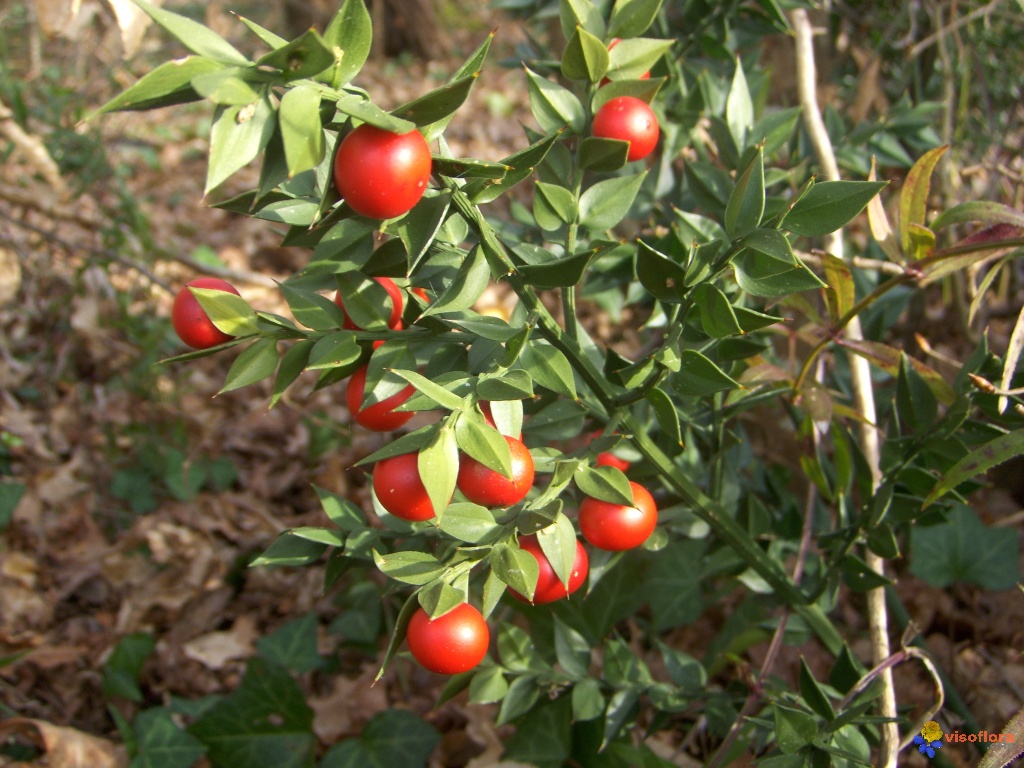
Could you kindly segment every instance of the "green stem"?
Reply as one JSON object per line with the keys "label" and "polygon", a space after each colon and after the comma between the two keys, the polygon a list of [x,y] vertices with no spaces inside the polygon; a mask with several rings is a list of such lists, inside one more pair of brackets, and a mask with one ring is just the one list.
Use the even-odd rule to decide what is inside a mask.
{"label": "green stem", "polygon": [[[561,290],[563,317],[563,324],[572,342],[578,342],[578,332],[576,320],[576,307],[575,286],[567,286]],[[567,228],[564,257],[568,258],[574,255],[576,250],[578,230],[578,220],[574,219]],[[583,179],[583,175],[577,164],[574,169],[572,191],[575,209],[578,210]]]}
{"label": "green stem", "polygon": [[718,502],[704,494],[696,484],[685,475],[647,434],[645,429],[629,411],[616,406],[611,386],[594,367],[578,344],[569,338],[539,300],[535,292],[525,284],[491,227],[477,207],[453,184],[446,181],[446,185],[452,192],[453,204],[476,234],[493,264],[501,267],[504,277],[530,312],[537,312],[538,330],[547,341],[562,352],[590,389],[609,417],[618,416],[624,432],[630,435],[631,442],[656,470],[666,488],[689,504],[697,516],[708,523],[719,539],[736,551],[808,625],[832,654],[837,655],[843,648],[843,639],[829,619],[819,607],[808,603],[805,595],[789,576]]}

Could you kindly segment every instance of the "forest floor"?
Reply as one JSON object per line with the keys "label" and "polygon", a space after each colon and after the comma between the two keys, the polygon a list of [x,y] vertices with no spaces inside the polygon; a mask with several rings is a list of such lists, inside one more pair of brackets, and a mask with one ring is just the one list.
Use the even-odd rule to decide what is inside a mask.
{"label": "forest floor", "polygon": [[[136,632],[151,633],[157,643],[140,677],[146,703],[232,691],[259,638],[310,612],[318,617],[320,652],[340,659],[337,673],[310,672],[303,677],[317,735],[325,745],[356,733],[374,713],[392,706],[411,707],[445,734],[431,765],[481,767],[499,764],[502,733],[495,729],[493,707],[470,706],[462,696],[434,709],[443,680],[404,662],[373,687],[382,652],[344,645],[327,628],[338,612],[338,595],[322,593],[323,568],[283,569],[245,568],[283,529],[324,523],[313,483],[370,508],[365,477],[353,465],[387,439],[352,428],[338,388],[292,396],[268,411],[269,383],[217,396],[228,365],[220,355],[170,367],[157,362],[181,351],[167,321],[173,289],[198,273],[194,262],[214,255],[252,305],[283,314],[287,310],[270,279],[283,279],[303,265],[303,253],[281,247],[272,226],[206,206],[200,196],[205,169],[205,107],[104,117],[97,126],[113,176],[75,188],[74,197],[62,199],[32,179],[32,169],[15,155],[0,171],[0,181],[30,194],[23,204],[0,201],[0,248],[17,254],[22,273],[17,291],[0,299],[0,480],[25,486],[11,520],[0,520],[0,658],[0,712],[118,740],[103,688],[103,665],[119,640]],[[898,588],[918,629],[982,727],[997,733],[1024,702],[1024,603],[1019,592],[992,593],[965,586],[940,591],[901,572]],[[489,67],[446,135],[455,155],[497,160],[523,145],[517,116],[529,113],[519,71]],[[452,66],[384,63],[370,66],[359,80],[389,107],[408,100],[449,72]],[[1006,489],[990,488],[976,500],[982,518],[1020,536],[1022,506]],[[898,699],[918,711],[935,695],[922,671],[908,666],[897,671]],[[846,593],[837,613],[864,651],[863,605],[858,595]],[[696,655],[713,630],[700,624],[675,639]],[[666,741],[657,750],[681,766],[697,765],[692,756]],[[978,760],[965,746],[942,750],[959,767]],[[784,670],[791,665],[805,649],[787,649],[776,664]],[[116,705],[130,718],[138,704],[117,698]],[[91,107],[103,102],[103,85],[93,83]],[[242,192],[253,179],[244,173],[229,183]],[[917,755],[905,755],[905,765],[925,765]],[[750,653],[755,667],[765,648]]]}

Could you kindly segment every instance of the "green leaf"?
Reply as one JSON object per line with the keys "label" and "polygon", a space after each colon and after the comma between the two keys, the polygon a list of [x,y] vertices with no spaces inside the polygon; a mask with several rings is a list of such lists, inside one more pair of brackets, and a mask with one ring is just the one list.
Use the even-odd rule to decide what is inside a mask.
{"label": "green leaf", "polygon": [[307,565],[319,559],[326,549],[327,545],[296,536],[289,531],[285,531],[272,543],[270,547],[251,563],[250,567],[266,566],[271,567],[294,567]]}
{"label": "green leaf", "polygon": [[404,379],[418,391],[429,398],[438,405],[448,410],[457,410],[461,408],[463,403],[462,398],[454,394],[450,390],[414,371],[400,370],[394,370],[395,374]]}
{"label": "green leaf", "polygon": [[605,725],[601,748],[604,749],[612,740],[616,738],[626,722],[633,714],[639,699],[640,692],[636,686],[632,686],[616,691],[608,702],[605,713]]}
{"label": "green leaf", "polygon": [[138,703],[143,701],[143,694],[138,684],[145,662],[155,649],[155,641],[152,635],[140,632],[127,635],[119,640],[103,668],[103,697],[119,696]]}
{"label": "green leaf", "polygon": [[467,158],[448,158],[435,155],[432,159],[432,173],[451,178],[480,179],[499,181],[507,174],[510,168],[502,162],[491,162]]}
{"label": "green leaf", "polygon": [[549,231],[556,230],[564,224],[572,223],[576,216],[576,203],[570,190],[563,187],[538,181],[535,187],[533,210],[539,226],[543,229]]}
{"label": "green leaf", "polygon": [[772,709],[774,713],[776,741],[781,751],[786,754],[793,754],[813,742],[817,735],[818,730],[816,720],[807,713],[772,702]]}
{"label": "green leaf", "polygon": [[218,394],[223,393],[256,383],[272,375],[277,367],[278,359],[275,339],[264,338],[256,341],[242,352],[234,361]]}
{"label": "green leaf", "polygon": [[662,5],[662,0],[616,0],[612,10],[608,33],[609,37],[631,38],[643,34],[654,21]]}
{"label": "green leaf", "polygon": [[689,625],[698,619],[703,610],[701,567],[706,547],[702,540],[685,540],[672,543],[660,551],[644,584],[644,590],[649,597],[654,629],[660,632],[679,626]]}
{"label": "green leaf", "polygon": [[938,162],[948,149],[948,144],[930,149],[916,161],[906,177],[900,196],[900,206],[899,227],[903,252],[907,254],[911,254],[911,225],[924,225],[926,216],[931,177]]}
{"label": "green leaf", "polygon": [[205,711],[188,730],[206,746],[211,763],[215,765],[229,765],[235,768],[259,768],[270,765],[280,768],[308,768],[312,763],[316,739],[312,731],[313,713],[306,703],[303,692],[284,667],[254,656],[249,661],[241,683],[234,691]]}
{"label": "green leaf", "polygon": [[316,612],[309,612],[303,616],[287,623],[275,631],[258,639],[256,644],[260,655],[265,659],[285,667],[294,673],[301,674],[322,667],[323,661],[317,650],[317,636],[318,618]]}
{"label": "green leaf", "polygon": [[290,179],[301,172],[317,167],[324,158],[323,132],[320,119],[320,93],[316,87],[299,85],[287,91],[280,102],[279,119],[282,140]]}
{"label": "green leaf", "polygon": [[591,660],[591,647],[587,640],[577,631],[555,616],[554,621],[556,658],[558,662],[570,677],[582,681],[586,679]]}
{"label": "green leaf", "polygon": [[750,163],[740,176],[727,202],[724,221],[727,233],[734,238],[741,237],[758,227],[764,214],[765,200],[765,185],[763,159],[763,150],[759,147]]}
{"label": "green leaf", "polygon": [[554,523],[538,531],[536,535],[541,548],[548,560],[561,584],[567,585],[571,576],[577,553],[577,540],[575,530],[571,521],[563,513],[558,513]]}
{"label": "green leaf", "polygon": [[216,111],[210,136],[209,160],[204,194],[208,194],[236,172],[246,166],[264,150],[274,132],[276,114],[266,93],[253,103],[242,106],[220,106]]}
{"label": "green leaf", "polygon": [[747,249],[733,260],[737,281],[742,289],[755,296],[776,297],[807,290],[822,288],[826,285],[794,255],[785,235],[777,230],[767,229],[756,229],[743,239]]}
{"label": "green leaf", "polygon": [[130,768],[191,768],[205,753],[206,749],[200,741],[177,726],[172,718],[171,712],[166,708],[152,708],[140,712],[133,721],[132,728],[134,732],[136,753],[130,764]]}
{"label": "green leaf", "polygon": [[1002,223],[1024,228],[1024,213],[1002,203],[991,201],[969,201],[955,205],[938,215],[929,225],[930,229],[935,230],[961,223],[978,222],[989,225]]}
{"label": "green leaf", "polygon": [[470,251],[459,267],[454,279],[436,299],[423,311],[421,318],[446,312],[455,312],[468,309],[473,306],[490,283],[490,269],[481,245],[476,245]]}
{"label": "green leaf", "polygon": [[469,687],[470,702],[474,704],[482,704],[495,703],[502,700],[508,692],[509,686],[501,667],[490,667],[480,670],[474,674]]}
{"label": "green leaf", "polygon": [[545,289],[567,287],[577,285],[582,279],[587,267],[598,252],[591,250],[568,257],[557,259],[544,264],[520,266],[517,271],[522,275],[524,282],[535,287]]}
{"label": "green leaf", "polygon": [[751,144],[763,144],[765,157],[770,157],[788,142],[794,131],[801,113],[800,106],[768,112],[750,128],[748,138]]}
{"label": "green leaf", "polygon": [[605,709],[605,704],[599,681],[592,677],[587,677],[574,684],[572,694],[572,710],[574,719],[580,721],[594,720],[602,715]]}
{"label": "green leaf", "polygon": [[[516,399],[532,397],[534,393],[532,377],[525,370],[515,369],[504,372],[500,377],[482,379],[478,382],[477,393],[482,400],[499,401],[506,399]],[[521,406],[518,420],[521,424]],[[519,430],[510,429],[506,434],[514,430],[517,435]],[[495,415],[496,421],[499,416]]]}
{"label": "green leaf", "polygon": [[460,448],[473,459],[506,477],[510,477],[512,472],[511,453],[507,442],[499,431],[489,425],[481,418],[473,418],[463,413],[456,422],[455,434]]}
{"label": "green leaf", "polygon": [[260,25],[245,17],[235,14],[239,21],[240,21],[263,42],[271,48],[276,50],[287,45],[288,40],[266,29]]}
{"label": "green leaf", "polygon": [[[754,120],[754,108],[741,60],[737,57],[734,75],[726,102],[725,114],[729,130],[737,149],[741,155],[747,144],[747,139]],[[763,193],[763,160],[761,166],[761,184]]]}
{"label": "green leaf", "polygon": [[628,479],[618,468],[607,466],[590,467],[586,465],[581,465],[574,476],[576,484],[586,496],[617,504],[622,504],[630,506],[634,504],[633,492]]}
{"label": "green leaf", "polygon": [[190,83],[195,77],[222,69],[224,65],[206,58],[195,56],[189,56],[161,64],[88,116],[87,120],[111,111],[152,109],[195,101],[201,98]]}
{"label": "green leaf", "polygon": [[957,582],[969,583],[994,591],[1010,589],[1021,579],[1018,556],[1019,548],[1015,538],[1007,535],[1004,529],[985,526],[974,511],[965,505],[955,505],[947,523],[925,527],[916,526],[911,529],[911,573],[937,587],[946,588]]}
{"label": "green leaf", "polygon": [[409,550],[382,555],[374,551],[373,558],[379,570],[391,578],[402,583],[419,586],[429,583],[443,574],[445,565],[430,553]]}
{"label": "green leaf", "polygon": [[577,398],[573,369],[568,360],[562,352],[547,344],[540,342],[532,342],[526,346],[520,357],[520,363],[528,372],[535,383],[545,388],[574,400]]}
{"label": "green leaf", "polygon": [[925,431],[935,424],[938,413],[938,401],[925,380],[913,368],[908,357],[902,353],[897,381],[896,402],[900,420],[909,431]]}
{"label": "green leaf", "polygon": [[229,43],[206,26],[188,18],[152,5],[144,0],[135,0],[136,4],[160,26],[169,32],[192,52],[225,64],[245,66],[251,62]]}
{"label": "green leaf", "polygon": [[664,54],[670,50],[675,41],[662,39],[631,37],[623,35],[619,43],[609,51],[610,66],[607,74],[613,81],[622,80],[637,79],[650,70]]}
{"label": "green leaf", "polygon": [[25,485],[21,483],[11,482],[0,482],[0,533],[8,527],[13,516],[14,511],[21,499],[25,490]]}
{"label": "green leaf", "polygon": [[629,147],[629,141],[590,136],[581,140],[579,150],[579,161],[582,168],[596,172],[610,172],[618,170],[626,164]]}
{"label": "green leaf", "polygon": [[344,322],[344,316],[341,309],[331,300],[319,294],[290,286],[286,283],[282,283],[280,288],[289,308],[297,321],[308,328],[319,331],[333,331],[341,328]]}
{"label": "green leaf", "polygon": [[[470,74],[425,94],[391,111],[392,115],[411,122],[418,127],[429,125],[449,117],[464,103],[477,77],[477,74]],[[428,141],[433,137],[427,136]]]}
{"label": "green leaf", "polygon": [[361,358],[362,351],[352,331],[340,330],[322,337],[317,341],[310,352],[306,368],[310,370],[317,370],[338,368],[353,365]]}
{"label": "green leaf", "polygon": [[660,641],[656,641],[670,679],[676,686],[689,691],[699,691],[706,686],[707,674],[700,662],[693,657]]}
{"label": "green leaf", "polygon": [[440,519],[440,529],[457,540],[475,544],[484,542],[493,537],[500,528],[490,510],[482,506],[466,502],[457,502],[449,505]]}
{"label": "green leaf", "polygon": [[646,171],[635,175],[618,177],[597,182],[591,186],[581,195],[579,203],[579,221],[581,226],[590,230],[599,231],[610,229],[619,223],[628,213],[639,190],[647,175]]}
{"label": "green leaf", "polygon": [[720,391],[737,388],[742,386],[724,372],[706,356],[695,350],[684,350],[680,357],[681,366],[679,373],[674,375],[672,379],[674,388],[682,395],[702,397],[710,395]]}
{"label": "green leaf", "polygon": [[702,283],[695,287],[692,295],[700,314],[701,325],[706,333],[713,338],[725,338],[729,336],[741,334],[742,331],[733,308],[725,294],[711,283]]}
{"label": "green leaf", "polygon": [[662,302],[677,304],[685,300],[686,272],[682,266],[667,256],[657,251],[642,240],[638,240],[638,248],[636,258],[636,270],[637,278],[643,287],[656,298]]}
{"label": "green leaf", "polygon": [[578,98],[570,91],[562,86],[524,67],[527,77],[527,88],[532,112],[542,131],[547,134],[553,134],[568,126],[575,134],[581,134],[585,128],[586,118],[584,109]]}
{"label": "green leaf", "polygon": [[255,333],[258,329],[256,316],[249,304],[239,296],[229,292],[215,289],[189,287],[189,291],[193,294],[204,311],[218,329],[231,336],[243,336]]}
{"label": "green leaf", "polygon": [[285,392],[297,379],[305,369],[311,351],[315,344],[312,340],[302,340],[289,347],[281,358],[276,375],[270,402],[268,407],[273,409]]}
{"label": "green leaf", "polygon": [[384,130],[403,135],[415,129],[415,125],[411,122],[392,115],[384,111],[366,99],[351,93],[336,101],[336,110],[341,113]]}
{"label": "green leaf", "polygon": [[560,134],[554,133],[544,137],[530,146],[503,159],[501,163],[510,169],[500,181],[474,180],[468,183],[464,189],[465,193],[473,203],[477,205],[492,201],[516,184],[532,176],[534,170],[544,159],[551,148],[558,141]]}
{"label": "green leaf", "polygon": [[588,80],[592,83],[598,83],[607,71],[609,64],[609,54],[607,48],[600,38],[595,36],[582,27],[577,27],[574,31],[563,54],[561,68],[563,76],[570,80]]}
{"label": "green leaf", "polygon": [[887,182],[851,181],[823,181],[815,184],[791,209],[782,224],[783,228],[796,234],[807,236],[820,236],[836,231],[856,216],[880,190],[886,186]]}
{"label": "green leaf", "polygon": [[566,41],[572,37],[577,27],[581,27],[596,37],[601,38],[605,37],[605,26],[603,17],[601,12],[591,0],[559,0],[559,11],[562,30]]}
{"label": "green leaf", "polygon": [[655,417],[662,431],[675,445],[682,446],[683,441],[679,415],[676,405],[668,394],[662,388],[654,388],[646,393],[645,398],[654,411]]}
{"label": "green leaf", "polygon": [[440,733],[431,725],[410,710],[388,709],[374,715],[363,728],[358,738],[344,740],[333,746],[319,762],[318,768],[426,768],[430,756],[441,739]]}
{"label": "green leaf", "polygon": [[459,453],[454,430],[443,426],[437,433],[434,440],[419,452],[417,464],[420,477],[436,514],[441,516],[451,500],[456,486],[459,464]]}
{"label": "green leaf", "polygon": [[199,75],[193,78],[192,85],[196,92],[214,104],[229,106],[230,105],[244,106],[253,103],[259,96],[259,92],[252,87],[246,79],[251,72],[249,68],[230,67]]}
{"label": "green leaf", "polygon": [[828,698],[820,684],[815,679],[804,657],[801,657],[801,667],[799,675],[799,686],[802,698],[813,711],[827,721],[835,719],[835,713]]}
{"label": "green leaf", "polygon": [[309,29],[297,38],[261,57],[257,62],[257,66],[262,69],[277,69],[286,82],[314,77],[335,64],[335,55],[327,43],[315,29]]}
{"label": "green leaf", "polygon": [[1000,436],[974,449],[959,461],[940,478],[923,502],[922,508],[926,508],[962,483],[982,475],[989,470],[1014,458],[1024,454],[1024,429],[1019,429]]}
{"label": "green leaf", "polygon": [[323,35],[324,41],[334,54],[336,62],[331,78],[331,84],[336,87],[346,84],[359,72],[369,56],[372,45],[372,27],[371,18],[364,0],[345,0],[329,23]]}
{"label": "green leaf", "polygon": [[861,558],[853,554],[846,554],[842,562],[842,569],[843,583],[852,590],[859,592],[865,592],[889,586],[893,584],[891,580],[873,569]]}
{"label": "green leaf", "polygon": [[[492,549],[488,557],[488,561],[493,571],[499,579],[528,600],[532,600],[539,573],[539,567],[536,559],[530,554],[521,550],[517,547],[512,547],[506,544],[499,544]],[[511,669],[509,661],[505,659],[505,654],[501,654],[503,663]],[[501,625],[503,630],[508,625]],[[501,646],[499,642],[499,654]]]}
{"label": "green leaf", "polygon": [[467,597],[465,592],[448,584],[443,576],[429,583],[416,593],[420,605],[432,620],[449,612],[466,601]]}
{"label": "green leaf", "polygon": [[500,707],[496,721],[496,725],[500,726],[513,720],[531,710],[539,697],[540,689],[532,675],[524,675],[514,679]]}

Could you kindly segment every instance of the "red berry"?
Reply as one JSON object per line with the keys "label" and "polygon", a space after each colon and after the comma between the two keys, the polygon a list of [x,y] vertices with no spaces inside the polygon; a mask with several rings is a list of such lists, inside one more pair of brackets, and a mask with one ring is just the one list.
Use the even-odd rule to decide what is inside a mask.
{"label": "red berry", "polygon": [[238,291],[229,283],[216,277],[201,277],[190,281],[175,295],[171,314],[172,324],[179,338],[190,347],[197,349],[206,349],[231,340],[233,337],[221,331],[215,326],[190,290],[190,287],[218,290],[239,295]]}

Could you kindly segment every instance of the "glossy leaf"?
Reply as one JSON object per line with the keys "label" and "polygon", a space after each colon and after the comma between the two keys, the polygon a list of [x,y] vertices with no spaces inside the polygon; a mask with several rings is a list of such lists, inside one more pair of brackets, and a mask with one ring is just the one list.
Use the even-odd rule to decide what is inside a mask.
{"label": "glossy leaf", "polygon": [[435,155],[432,160],[432,172],[449,178],[484,179],[499,181],[505,176],[510,169],[506,164],[491,162],[469,158],[446,158]]}
{"label": "glossy leaf", "polygon": [[571,576],[577,552],[577,540],[575,530],[571,521],[563,514],[559,513],[553,524],[537,532],[537,538],[542,550],[559,580],[563,585],[567,585]]}
{"label": "glossy leaf", "polygon": [[471,74],[447,84],[392,110],[391,114],[401,119],[407,120],[419,127],[435,123],[451,116],[465,101],[476,79],[476,74]]}
{"label": "glossy leaf", "polygon": [[441,576],[444,570],[443,564],[433,555],[428,553],[409,550],[404,550],[382,555],[375,551],[372,556],[379,570],[390,578],[403,583],[413,585],[424,585]]}
{"label": "glossy leaf", "polygon": [[197,763],[207,750],[203,743],[177,725],[168,708],[159,707],[142,710],[133,720],[132,727],[135,737],[135,753],[129,768],[189,768]]}
{"label": "glossy leaf", "polygon": [[369,56],[372,45],[372,26],[369,11],[364,0],[343,0],[342,4],[325,29],[323,37],[324,41],[337,58],[329,78],[331,84],[336,87],[346,84],[359,72]]}
{"label": "glossy leaf", "polygon": [[557,133],[567,125],[575,134],[583,133],[586,119],[584,109],[578,98],[573,93],[562,86],[534,72],[526,66],[527,88],[532,112],[542,131],[547,134]]}
{"label": "glossy leaf", "polygon": [[265,94],[251,105],[218,107],[210,134],[210,153],[204,195],[214,189],[236,172],[250,163],[265,149],[274,131],[276,114]]}
{"label": "glossy leaf", "polygon": [[251,307],[243,298],[230,292],[213,289],[190,287],[189,289],[211,321],[222,332],[231,336],[241,336],[250,335],[258,331],[257,318]]}
{"label": "glossy leaf", "polygon": [[390,768],[400,766],[425,766],[441,739],[440,732],[415,713],[405,709],[388,709],[376,713],[362,728],[357,738],[344,739],[331,747],[318,763],[318,768]]}
{"label": "glossy leaf", "polygon": [[347,95],[335,102],[337,111],[386,131],[403,135],[415,129],[415,124],[411,122],[388,113],[384,111],[364,98],[354,95]]}
{"label": "glossy leaf", "polygon": [[259,96],[259,92],[246,81],[247,68],[237,67],[227,67],[221,69],[197,75],[192,80],[192,86],[199,95],[215,104],[229,106],[242,106],[253,103]]}
{"label": "glossy leaf", "polygon": [[543,289],[575,286],[582,280],[588,266],[596,255],[595,251],[591,250],[566,258],[562,258],[543,264],[522,266],[517,269],[526,284]]}
{"label": "glossy leaf", "polygon": [[167,62],[155,68],[94,112],[87,119],[112,111],[151,109],[196,101],[203,97],[190,85],[193,78],[223,69],[225,65],[209,59],[197,56],[190,56]]}
{"label": "glossy leaf", "polygon": [[561,69],[563,76],[570,80],[588,80],[592,83],[598,82],[607,72],[609,64],[609,56],[607,48],[600,38],[592,34],[582,27],[577,27],[570,38],[562,57]]}
{"label": "glossy leaf", "polygon": [[496,428],[489,426],[482,418],[476,419],[463,414],[456,422],[455,433],[460,449],[478,462],[506,477],[510,477],[512,472],[511,453],[507,442]]}
{"label": "glossy leaf", "polygon": [[482,248],[477,244],[469,253],[459,267],[454,279],[438,297],[423,311],[421,318],[447,312],[455,312],[468,309],[473,306],[490,283],[490,269]]}
{"label": "glossy leaf", "polygon": [[684,350],[679,358],[681,364],[679,373],[673,376],[673,386],[680,394],[699,397],[706,396],[729,389],[740,388],[740,384],[730,377],[706,356],[695,350]]}
{"label": "glossy leaf", "polygon": [[442,531],[460,541],[474,544],[483,542],[491,538],[499,529],[493,513],[484,507],[466,502],[456,502],[449,505],[440,520],[440,527]]}
{"label": "glossy leaf", "polygon": [[191,51],[201,56],[229,65],[245,65],[250,64],[247,58],[223,38],[204,25],[189,18],[155,6],[143,0],[135,0],[136,4],[160,26],[169,32]]}
{"label": "glossy leaf", "polygon": [[807,236],[821,236],[836,231],[856,216],[880,190],[886,186],[886,182],[854,181],[826,181],[817,183],[792,207],[781,227],[796,234]]}
{"label": "glossy leaf", "polygon": [[682,433],[678,411],[670,396],[663,389],[655,387],[646,393],[645,398],[652,408],[659,426],[664,433],[675,445],[682,446],[683,442]]}
{"label": "glossy leaf", "polygon": [[324,149],[323,133],[320,121],[320,97],[319,90],[312,86],[298,86],[288,90],[281,100],[279,111],[279,122],[288,170],[289,177],[293,177],[302,172],[317,167],[324,158]]}
{"label": "glossy leaf", "polygon": [[812,289],[821,288],[824,284],[812,271],[795,259],[781,259],[766,252],[766,248],[759,250],[751,247],[733,260],[737,281],[742,289],[755,296],[776,297]]}
{"label": "glossy leaf", "polygon": [[616,0],[612,10],[608,33],[609,37],[632,38],[641,35],[649,28],[656,18],[664,0]]}
{"label": "glossy leaf", "polygon": [[562,352],[547,344],[536,342],[528,345],[523,351],[520,357],[521,364],[530,374],[533,381],[545,388],[575,400],[577,395],[573,370],[568,360]]}
{"label": "glossy leaf", "polygon": [[555,133],[545,137],[526,148],[503,159],[501,163],[510,169],[500,181],[473,180],[463,190],[473,203],[480,204],[492,201],[516,184],[530,177],[537,165],[541,163],[559,138],[559,134]]}
{"label": "glossy leaf", "polygon": [[[726,102],[726,119],[730,133],[735,143],[737,149],[741,152],[747,145],[747,138],[754,121],[754,107],[741,60],[737,57],[734,75]],[[763,160],[761,176],[763,188]]]}
{"label": "glossy leaf", "polygon": [[635,175],[618,177],[597,182],[590,187],[581,195],[579,205],[579,220],[582,227],[597,231],[609,229],[615,226],[627,215],[646,176],[646,171]]}
{"label": "glossy leaf", "polygon": [[714,338],[725,338],[729,336],[741,334],[742,331],[733,308],[728,299],[722,291],[710,283],[702,283],[695,288],[692,294],[696,306],[698,310],[702,327],[707,334]]}
{"label": "glossy leaf", "polygon": [[930,230],[938,230],[955,224],[976,222],[989,225],[996,224],[1007,224],[1019,227],[1024,227],[1024,213],[1002,203],[991,201],[969,201],[955,205],[939,214],[929,225]]}
{"label": "glossy leaf", "polygon": [[507,694],[510,687],[500,667],[489,667],[475,672],[471,681],[469,689],[470,702],[474,704],[484,704],[500,702]]}
{"label": "glossy leaf", "polygon": [[310,29],[280,48],[276,48],[259,59],[255,64],[260,68],[269,68],[278,70],[282,79],[287,82],[316,76],[335,63],[335,54],[315,29]]}
{"label": "glossy leaf", "polygon": [[617,468],[609,466],[590,467],[582,464],[575,474],[574,478],[577,485],[586,496],[617,504],[632,506],[634,502],[632,489],[626,476]]}
{"label": "glossy leaf", "polygon": [[664,54],[670,50],[674,41],[658,39],[621,36],[623,37],[617,45],[609,51],[610,66],[607,74],[612,80],[637,79],[650,70]]}
{"label": "glossy leaf", "polygon": [[630,142],[591,136],[582,139],[579,152],[580,164],[582,168],[596,172],[610,172],[620,169],[626,164]]}
{"label": "glossy leaf", "polygon": [[[519,549],[505,544],[499,544],[492,549],[488,559],[492,569],[499,579],[521,595],[532,600],[539,573],[538,561],[532,555]],[[498,647],[505,665],[514,668],[507,658],[508,652],[502,653]],[[502,631],[506,628],[503,624]]]}
{"label": "glossy leaf", "polygon": [[581,27],[596,37],[601,38],[605,37],[605,26],[603,17],[601,12],[591,0],[559,0],[559,9],[560,19],[563,35],[567,41],[571,38],[577,27]]}
{"label": "glossy leaf", "polygon": [[278,359],[275,339],[264,338],[258,340],[247,348],[237,357],[229,370],[224,384],[217,394],[221,394],[256,383],[272,375],[277,367]]}
{"label": "glossy leaf", "polygon": [[344,316],[340,308],[331,300],[316,293],[292,287],[286,283],[279,286],[292,313],[297,321],[308,328],[320,331],[328,331],[340,329],[344,321]]}
{"label": "glossy leaf", "polygon": [[637,278],[644,288],[660,301],[678,304],[685,299],[686,273],[683,267],[665,255],[660,253],[642,241],[638,241],[638,248],[636,258],[636,270]]}
{"label": "glossy leaf", "polygon": [[724,222],[727,233],[734,238],[741,237],[758,227],[764,214],[765,202],[765,186],[762,148],[758,148],[751,162],[739,177],[726,205]]}
{"label": "glossy leaf", "polygon": [[[439,194],[431,194],[426,196],[409,212],[387,227],[388,231],[397,234],[404,246],[405,255],[398,271],[402,277],[415,270],[426,256],[432,244],[443,226],[450,209],[451,195],[446,191]],[[374,254],[379,257],[380,247]]]}
{"label": "glossy leaf", "polygon": [[453,497],[456,486],[459,466],[459,452],[454,430],[442,427],[436,434],[434,440],[419,452],[417,465],[420,477],[437,516],[441,516]]}
{"label": "glossy leaf", "polygon": [[576,216],[576,202],[571,192],[564,187],[538,181],[535,186],[533,210],[538,226],[547,231],[557,230],[563,225],[573,222]]}
{"label": "glossy leaf", "polygon": [[605,709],[606,703],[601,692],[601,686],[599,681],[592,677],[587,677],[574,684],[572,694],[572,703],[573,719],[583,722],[596,719],[602,715]]}

